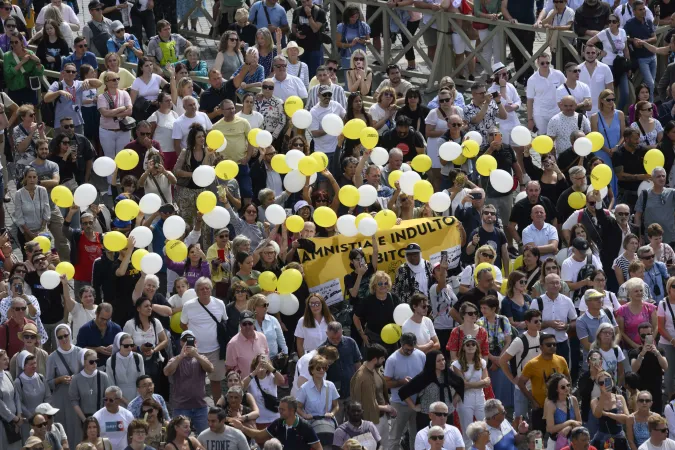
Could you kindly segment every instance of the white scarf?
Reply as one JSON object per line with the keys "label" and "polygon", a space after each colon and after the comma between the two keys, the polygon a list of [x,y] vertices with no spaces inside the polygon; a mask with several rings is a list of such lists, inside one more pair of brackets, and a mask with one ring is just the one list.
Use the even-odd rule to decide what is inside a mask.
{"label": "white scarf", "polygon": [[408,260],[406,263],[414,275],[415,280],[417,281],[420,293],[428,293],[428,281],[427,274],[425,268],[425,260],[422,258],[420,258],[420,262],[416,265],[412,265]]}
{"label": "white scarf", "polygon": [[86,368],[85,358],[86,360],[86,355],[87,351],[83,350],[80,357],[83,368],[80,372],[81,375],[87,378],[91,378],[95,377],[98,373],[98,369],[94,370],[92,374],[87,374],[84,368],[85,366]]}
{"label": "white scarf", "polygon": [[60,324],[55,328],[54,335],[57,345],[57,351],[63,354],[69,354],[75,350],[76,346],[72,344],[72,340],[71,341],[71,346],[69,350],[64,350],[61,346],[61,342],[58,338],[57,334],[59,330],[63,329],[67,330],[70,337],[72,339],[72,330],[68,325],[64,324]]}

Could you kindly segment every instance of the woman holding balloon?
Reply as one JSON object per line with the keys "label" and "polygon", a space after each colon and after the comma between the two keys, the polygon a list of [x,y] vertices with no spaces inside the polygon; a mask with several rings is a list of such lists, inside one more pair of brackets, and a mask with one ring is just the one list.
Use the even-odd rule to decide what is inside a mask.
{"label": "woman holding balloon", "polygon": [[167,259],[165,262],[167,268],[174,271],[180,276],[184,276],[187,278],[190,288],[194,288],[197,280],[201,277],[205,277],[210,278],[211,275],[210,266],[204,253],[201,249],[200,244],[192,244],[187,249],[187,259],[180,261],[175,261],[171,259],[171,251],[167,249]]}
{"label": "woman holding balloon", "polygon": [[395,350],[396,344],[388,345],[383,342],[381,336],[382,329],[388,324],[394,323],[394,309],[400,302],[397,296],[391,293],[392,283],[390,276],[386,272],[379,270],[370,278],[369,289],[369,294],[354,311],[353,321],[354,327],[361,337],[365,346],[375,343],[383,344],[389,351]]}
{"label": "woman holding balloon", "polygon": [[[598,108],[598,112],[591,116],[591,128],[592,132],[600,133],[604,141],[601,150],[596,152],[595,155],[611,168],[613,168],[612,160],[612,156],[623,142],[623,134],[625,127],[625,117],[623,111],[616,108],[616,96],[613,91],[606,89],[599,94]],[[610,185],[613,193],[618,195],[618,180],[614,172]]]}
{"label": "woman holding balloon", "polygon": [[[347,99],[347,104],[346,113],[343,120],[346,125],[351,119],[359,119],[365,122],[367,127],[372,127],[374,122],[370,115],[366,112],[361,94],[358,92],[352,92]],[[359,139],[352,139],[346,138],[343,133],[338,140],[338,147],[342,148],[340,159],[341,163],[346,158],[352,156],[358,159],[361,157],[362,146]]]}

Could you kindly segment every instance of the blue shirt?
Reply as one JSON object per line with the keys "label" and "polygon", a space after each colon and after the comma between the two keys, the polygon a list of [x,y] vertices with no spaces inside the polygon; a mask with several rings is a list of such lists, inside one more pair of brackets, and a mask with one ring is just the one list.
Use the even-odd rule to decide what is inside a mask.
{"label": "blue shirt", "polygon": [[[577,335],[579,339],[588,338],[589,343],[593,343],[595,340],[596,334],[600,324],[604,323],[608,323],[614,327],[618,326],[615,319],[608,317],[602,309],[600,311],[599,317],[595,318],[587,311],[579,316],[576,323]],[[584,348],[583,353],[583,367],[585,371],[588,367],[587,358],[588,352]]]}
{"label": "blue shirt", "polygon": [[261,327],[256,319],[255,326],[256,331],[262,332],[266,337],[268,345],[270,358],[276,356],[280,352],[288,355],[288,348],[280,325],[276,317],[266,314]]}
{"label": "blue shirt", "polygon": [[[94,320],[91,320],[81,327],[78,333],[76,346],[84,349],[88,347],[105,347],[113,344],[115,336],[122,331],[121,327],[110,319],[107,323],[106,331],[102,335]],[[104,366],[109,356],[98,353],[98,367]]]}
{"label": "blue shirt", "polygon": [[665,280],[669,279],[669,275],[665,264],[657,261],[649,270],[645,269],[644,278],[643,278],[649,287],[651,296],[655,301],[656,304],[664,298],[666,291],[665,287],[666,285]]}
{"label": "blue shirt", "polygon": [[350,381],[356,371],[355,364],[361,362],[362,358],[359,348],[353,338],[347,336],[343,336],[340,343],[336,346],[327,340],[320,346],[332,346],[338,348],[339,359],[329,366],[327,373],[327,379],[333,382],[336,386],[342,398],[346,398],[350,397]]}
{"label": "blue shirt", "polygon": [[74,63],[79,75],[79,70],[82,64],[87,64],[91,65],[94,69],[98,69],[98,65],[96,57],[92,52],[87,51],[81,59],[77,59],[77,55],[74,53],[64,58],[63,61],[62,67],[67,63]]}
{"label": "blue shirt", "polygon": [[[125,33],[123,39],[119,40],[114,36],[110,38],[107,42],[107,48],[109,52],[116,53],[120,50],[121,46],[128,41],[132,41],[135,49],[141,50],[139,43],[137,39],[133,34],[129,34]],[[138,58],[134,52],[131,49],[127,48],[124,53],[127,58],[127,62],[132,63],[138,63]]]}
{"label": "blue shirt", "polygon": [[[143,400],[140,396],[136,396],[134,399],[129,402],[127,408],[132,414],[136,418],[142,418],[142,406]],[[161,395],[157,394],[152,394],[152,399],[161,405],[163,412],[164,420],[170,420],[170,417],[165,401]]]}
{"label": "blue shirt", "polygon": [[[261,1],[254,3],[249,12],[249,21],[255,25],[258,29],[262,28],[266,28],[270,25],[280,27],[289,26],[285,9],[277,3],[273,6],[267,6],[265,0],[261,0]],[[281,42],[285,45],[285,37],[283,37]],[[275,40],[275,33],[272,33],[273,40]],[[270,20],[267,19],[268,15]]]}
{"label": "blue shirt", "polygon": [[[385,364],[384,376],[396,380],[401,380],[407,377],[413,377],[422,371],[426,360],[426,355],[421,351],[416,348],[410,356],[404,356],[399,349],[388,357]],[[391,388],[391,403],[407,404],[401,400],[398,392],[400,388]],[[411,400],[415,402],[416,396],[411,396]]]}
{"label": "blue shirt", "polygon": [[[304,384],[296,394],[296,398],[298,402],[303,404],[303,408],[306,413],[315,416],[323,416],[332,409],[332,402],[339,399],[340,397],[334,384],[330,381],[324,380],[319,391],[312,378]],[[325,401],[328,397],[328,402]]]}
{"label": "blue shirt", "polygon": [[[624,28],[628,38],[637,38],[645,41],[655,35],[656,28],[653,21],[645,18],[644,22],[640,22],[635,16],[625,23]],[[654,54],[645,48],[644,47],[640,48],[634,47],[631,53],[631,57],[640,58],[655,58]]]}
{"label": "blue shirt", "polygon": [[62,118],[67,117],[72,118],[75,126],[82,125],[83,119],[81,114],[82,96],[84,91],[82,89],[82,81],[74,80],[72,87],[68,87],[64,81],[55,81],[49,88],[49,92],[56,92],[62,90],[66,91],[73,95],[73,99],[71,100],[61,94],[54,102],[55,106],[55,118],[54,123],[59,125]]}

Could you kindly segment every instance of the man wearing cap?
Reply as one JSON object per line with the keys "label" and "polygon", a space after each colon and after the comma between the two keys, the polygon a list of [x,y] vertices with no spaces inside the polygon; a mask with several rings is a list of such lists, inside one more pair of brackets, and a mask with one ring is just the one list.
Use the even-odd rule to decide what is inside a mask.
{"label": "man wearing cap", "polygon": [[338,143],[338,137],[330,135],[323,129],[322,120],[327,114],[335,114],[344,119],[346,112],[344,107],[336,101],[332,101],[333,95],[333,89],[328,85],[320,85],[312,89],[317,89],[319,99],[318,103],[309,110],[312,117],[312,122],[309,128],[314,144],[314,151],[320,151],[326,154],[328,158],[328,168],[333,167],[333,161]]}
{"label": "man wearing cap", "polygon": [[578,303],[586,289],[593,284],[590,277],[593,270],[603,268],[602,264],[599,258],[589,250],[590,246],[587,240],[581,237],[577,237],[571,242],[572,252],[571,256],[565,259],[561,267],[561,279],[567,283],[571,291],[574,291],[573,300]]}
{"label": "man wearing cap", "polygon": [[581,315],[577,320],[577,336],[581,343],[583,350],[582,364],[585,371],[588,367],[587,360],[587,356],[592,344],[595,340],[597,330],[602,323],[609,323],[614,329],[616,340],[616,344],[619,345],[621,338],[616,320],[612,311],[618,309],[619,305],[615,296],[616,307],[610,300],[608,306],[603,303],[607,297],[613,294],[608,291],[604,294],[594,289],[588,289],[584,294],[582,301],[579,307]]}
{"label": "man wearing cap", "polygon": [[132,34],[125,33],[125,26],[118,20],[114,20],[111,27],[113,34],[107,42],[107,48],[109,53],[117,53],[120,58],[126,57],[126,62],[134,64],[138,63],[138,59],[143,56],[143,51],[136,36]]}
{"label": "man wearing cap", "polygon": [[[69,444],[65,429],[62,424],[54,422],[54,415],[58,413],[59,409],[55,408],[48,403],[42,403],[35,408],[35,414],[40,415],[46,420],[47,426],[43,428],[48,432],[52,434],[61,445],[64,450],[69,450]],[[31,436],[36,433],[31,429]]]}
{"label": "man wearing cap", "polygon": [[[200,343],[192,330],[186,330],[181,333],[180,342],[181,349],[180,353],[169,361],[164,369],[164,373],[169,379],[171,383],[171,391],[170,400],[174,416],[185,415],[190,418],[197,433],[199,433],[208,427],[208,421],[207,417],[208,407],[205,399],[205,378],[214,371],[214,366],[206,356],[198,352],[197,347]],[[188,338],[194,338],[194,346],[187,344]],[[218,389],[221,383],[218,382]]]}
{"label": "man wearing cap", "polygon": [[67,215],[64,220],[63,231],[64,236],[69,240],[71,250],[70,255],[70,262],[75,267],[74,284],[74,291],[79,292],[81,288],[87,285],[91,285],[94,261],[101,256],[103,252],[102,239],[101,233],[95,232],[94,227],[95,217],[90,213],[85,213],[80,216],[80,222],[81,228],[72,228],[71,223],[75,214],[79,214],[79,206],[73,205],[69,210]]}
{"label": "man wearing cap", "polygon": [[[510,139],[511,131],[515,126],[520,125],[520,121],[517,116],[517,112],[522,104],[521,99],[514,85],[509,82],[509,72],[502,62],[495,62],[492,66],[494,80],[491,86],[488,88],[487,93],[491,95],[494,93],[499,92],[505,109],[508,116],[504,119],[497,117],[497,123],[503,135],[502,139],[504,144],[511,145]],[[519,163],[522,164],[522,152],[520,152],[519,159]]]}
{"label": "man wearing cap", "polygon": [[332,100],[340,104],[345,110],[347,106],[347,99],[343,88],[338,84],[331,81],[331,72],[326,65],[319,65],[316,70],[316,77],[315,77],[319,84],[309,88],[308,97],[306,105],[306,109],[311,110],[315,105],[319,103],[319,90],[322,86],[326,86],[330,87],[332,94]]}
{"label": "man wearing cap", "polygon": [[212,364],[214,369],[209,374],[215,405],[220,397],[222,380],[225,376],[225,365],[223,361],[223,353],[217,338],[217,328],[216,321],[227,321],[227,315],[224,302],[212,296],[212,283],[209,278],[201,277],[195,282],[195,290],[197,294],[197,298],[188,301],[184,304],[181,317],[181,329],[186,330],[190,329],[199,343],[197,347],[200,354],[204,355]]}
{"label": "man wearing cap", "polygon": [[91,43],[91,51],[98,57],[105,57],[108,51],[107,46],[107,42],[114,33],[112,27],[113,21],[102,14],[104,5],[97,0],[89,2],[88,8],[92,19],[83,27],[83,35],[87,41]]}
{"label": "man wearing cap", "polygon": [[392,149],[396,148],[400,149],[403,154],[402,162],[409,163],[416,155],[425,153],[426,144],[424,138],[421,133],[412,127],[412,119],[402,114],[396,115],[396,125],[395,129],[385,132],[380,138],[379,142],[382,147],[388,149]]}
{"label": "man wearing cap", "polygon": [[406,261],[400,265],[396,273],[396,277],[392,289],[392,293],[398,297],[402,303],[408,303],[413,295],[418,292],[428,297],[430,288],[434,281],[432,270],[430,262],[422,258],[421,251],[421,247],[416,243],[409,243],[405,249],[405,255]]}
{"label": "man wearing cap", "polygon": [[227,357],[225,363],[228,371],[235,370],[241,374],[242,379],[251,373],[251,363],[259,353],[269,355],[269,350],[267,340],[264,334],[255,330],[255,317],[253,312],[249,311],[243,311],[240,317],[240,330],[229,342],[227,346]]}
{"label": "man wearing cap", "polygon": [[[32,437],[28,439],[36,438],[40,439],[43,444],[45,449],[56,450],[62,450],[63,446],[59,437],[48,428],[50,428],[48,420],[43,415],[36,412],[29,420],[31,426],[31,430],[30,432]],[[65,434],[61,435],[65,437]]]}
{"label": "man wearing cap", "polygon": [[[0,348],[6,350],[8,358],[10,358],[23,349],[23,342],[19,335],[26,324],[31,324],[35,325],[35,322],[26,318],[27,305],[26,300],[20,297],[14,297],[11,302],[11,306],[7,314],[8,319],[4,324],[0,325]],[[10,282],[15,281],[13,278]]]}
{"label": "man wearing cap", "polygon": [[307,89],[301,79],[287,73],[288,60],[280,55],[274,58],[273,63],[273,69],[274,75],[273,79],[274,83],[274,96],[279,98],[283,101],[292,96],[297,96],[302,99],[306,99],[308,94]]}
{"label": "man wearing cap", "polygon": [[538,248],[541,255],[539,260],[544,261],[551,255],[555,256],[557,254],[559,241],[557,230],[554,226],[546,222],[546,213],[545,208],[541,205],[536,205],[532,207],[531,216],[532,223],[523,230],[522,235],[522,244],[526,247],[534,247]]}

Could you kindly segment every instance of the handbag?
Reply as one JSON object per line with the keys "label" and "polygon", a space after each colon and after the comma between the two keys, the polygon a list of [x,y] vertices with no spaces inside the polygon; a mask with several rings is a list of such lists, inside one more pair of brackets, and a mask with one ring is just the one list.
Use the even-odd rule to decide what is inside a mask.
{"label": "handbag", "polygon": [[605,29],[605,32],[613,53],[616,55],[612,65],[612,71],[615,79],[618,78],[625,73],[631,70],[632,66],[629,60],[624,56],[619,56],[615,44],[610,33],[609,29]]}
{"label": "handbag", "polygon": [[9,444],[12,444],[21,440],[22,439],[20,430],[13,423],[2,420],[2,423],[5,430],[6,439]]}
{"label": "handbag", "polygon": [[260,384],[258,377],[254,375],[253,377],[256,383],[258,388],[262,395],[264,403],[265,408],[271,411],[271,412],[278,413],[279,409],[279,399],[275,396],[263,390]]}
{"label": "handbag", "polygon": [[217,341],[219,345],[219,360],[225,360],[226,356],[226,348],[229,340],[227,334],[226,324],[223,320],[219,321],[208,309],[205,305],[198,301],[199,304],[216,323],[217,335]]}
{"label": "handbag", "polygon": [[[122,119],[116,120],[118,123],[120,131],[129,131],[133,130],[136,126],[136,120],[128,115]],[[103,94],[109,103],[109,107],[111,110],[114,109],[114,102],[107,91]]]}

